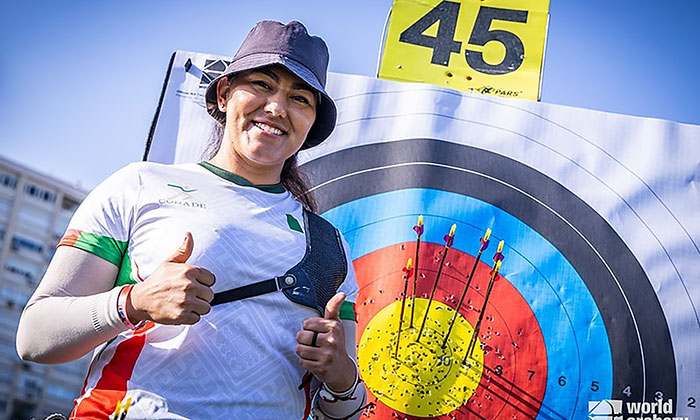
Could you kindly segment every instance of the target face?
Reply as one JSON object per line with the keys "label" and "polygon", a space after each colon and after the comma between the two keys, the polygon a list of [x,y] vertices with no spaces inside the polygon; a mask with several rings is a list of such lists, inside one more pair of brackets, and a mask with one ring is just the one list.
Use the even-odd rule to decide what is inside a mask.
{"label": "target face", "polygon": [[[401,83],[360,76],[328,73],[327,91],[338,107],[337,125],[329,140],[298,154],[323,213],[348,239],[361,288],[356,303],[359,365],[375,406],[364,414],[374,418],[574,419],[613,415],[617,406],[660,400],[673,406],[671,417],[697,418],[700,386],[700,281],[700,238],[697,140],[700,127],[528,101],[507,100],[414,83]],[[210,64],[226,57],[180,51],[173,55],[156,124],[146,147],[147,160],[165,163],[199,162],[213,123],[201,102]],[[457,305],[486,227],[493,230],[492,241],[506,241],[501,271],[486,305],[484,299],[494,247],[484,253],[463,304]],[[415,225],[419,214],[426,218],[418,265],[421,276],[415,288],[410,280],[404,302],[403,271],[408,257],[415,257]],[[429,310],[426,295],[435,283],[445,235],[454,223],[458,227]],[[469,342],[477,346],[470,369],[456,364]],[[424,336],[418,337],[414,318],[428,312]],[[627,409],[623,417],[638,417],[643,413]],[[472,338],[482,313],[482,329]]]}
{"label": "target face", "polygon": [[[637,401],[651,397],[676,398],[675,361],[664,314],[644,271],[620,238],[596,212],[561,185],[529,167],[501,155],[463,145],[427,139],[415,139],[348,148],[305,163],[323,215],[342,231],[351,248],[360,290],[356,304],[358,323],[358,364],[374,404],[366,414],[374,418],[481,418],[496,419],[531,418],[556,419],[586,418],[589,401],[610,398]],[[479,248],[479,239],[487,228],[493,229],[492,242],[505,239],[503,266],[486,305],[478,335],[477,360],[462,362],[484,302],[494,247],[485,251],[461,308],[456,306]],[[410,283],[405,303],[403,293],[406,281],[402,268],[415,253],[416,235],[412,228],[420,214],[424,216],[425,230],[420,248],[416,291]],[[454,243],[449,249],[421,339],[416,338],[444,249],[443,237],[454,223],[457,227]],[[441,345],[455,310],[459,315],[444,349]]]}

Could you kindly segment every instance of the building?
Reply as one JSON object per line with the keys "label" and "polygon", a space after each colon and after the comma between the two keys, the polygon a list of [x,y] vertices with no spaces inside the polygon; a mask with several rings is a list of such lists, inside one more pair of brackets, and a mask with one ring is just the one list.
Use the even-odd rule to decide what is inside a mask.
{"label": "building", "polygon": [[41,279],[58,243],[64,232],[73,213],[87,193],[80,189],[0,156],[0,419],[42,419],[52,412],[70,413],[73,402],[82,386],[89,361],[89,356],[74,362],[62,365],[41,365],[22,361],[18,356],[15,347],[15,337],[21,311]]}

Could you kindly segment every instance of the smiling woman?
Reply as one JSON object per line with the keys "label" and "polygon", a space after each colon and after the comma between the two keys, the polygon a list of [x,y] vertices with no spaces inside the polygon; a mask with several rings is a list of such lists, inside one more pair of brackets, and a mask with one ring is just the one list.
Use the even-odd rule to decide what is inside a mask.
{"label": "smiling woman", "polygon": [[317,104],[321,98],[311,86],[281,65],[273,65],[245,71],[220,78],[212,87],[216,87],[216,97],[218,110],[225,114],[224,124],[215,130],[204,157],[217,167],[226,167],[256,184],[271,184],[280,183],[309,210],[316,210],[312,195],[307,192],[306,180],[296,167],[296,153],[302,146],[315,120]]}
{"label": "smiling woman", "polygon": [[17,348],[21,358],[41,363],[63,363],[95,351],[85,385],[70,418],[155,418],[194,419],[229,418],[281,419],[286,418],[359,418],[367,395],[355,362],[355,326],[354,305],[358,287],[346,242],[333,226],[313,213],[313,202],[296,167],[296,153],[324,142],[335,126],[336,107],[324,88],[329,55],[324,40],[308,34],[303,24],[263,21],[252,29],[226,71],[206,88],[207,110],[221,127],[207,157],[200,164],[165,165],[143,162],[129,165],[108,178],[87,197],[76,212],[43,279],[23,312],[17,335]]}

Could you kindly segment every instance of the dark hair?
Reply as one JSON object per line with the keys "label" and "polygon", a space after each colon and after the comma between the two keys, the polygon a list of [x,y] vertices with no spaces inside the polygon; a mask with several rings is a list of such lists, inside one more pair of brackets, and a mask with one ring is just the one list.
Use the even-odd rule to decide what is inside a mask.
{"label": "dark hair", "polygon": [[[296,153],[284,161],[280,177],[282,185],[302,204],[305,209],[312,212],[317,212],[317,204],[313,195],[308,186],[308,179],[299,169],[297,165],[297,156]],[[202,156],[202,160],[208,160],[214,157],[219,150],[223,140],[225,126],[215,121],[213,124],[210,136]]]}

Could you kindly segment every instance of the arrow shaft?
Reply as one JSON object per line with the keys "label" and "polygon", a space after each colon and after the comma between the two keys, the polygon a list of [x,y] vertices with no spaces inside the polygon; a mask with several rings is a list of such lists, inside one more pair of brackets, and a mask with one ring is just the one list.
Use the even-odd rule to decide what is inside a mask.
{"label": "arrow shaft", "polygon": [[464,299],[467,293],[471,283],[477,266],[480,260],[483,250],[480,250],[477,256],[468,278],[467,284],[466,284],[456,308],[455,313],[449,325],[448,330],[442,345],[442,349],[446,346],[448,339],[461,307]]}
{"label": "arrow shaft", "polygon": [[415,265],[413,282],[412,301],[411,313],[410,324],[410,328],[413,328],[413,323],[415,308],[416,291],[417,285],[419,254],[420,243],[421,241],[420,236],[418,236],[417,241],[416,251],[415,258]]}
{"label": "arrow shaft", "polygon": [[438,270],[435,281],[432,288],[429,300],[419,332],[418,336],[416,341],[418,342],[420,339],[426,322],[431,304],[433,300],[434,296],[441,273],[447,253],[448,253],[449,247],[446,246],[444,250],[443,254]]}
{"label": "arrow shaft", "polygon": [[397,342],[395,354],[395,357],[398,358],[398,353],[401,334],[402,325],[405,305],[406,300],[406,296],[408,289],[408,276],[405,276],[405,285],[403,295],[400,317],[398,332],[397,337]]}
{"label": "arrow shaft", "polygon": [[466,363],[467,358],[471,356],[477,339],[479,334],[481,325],[485,312],[486,306],[488,302],[493,286],[495,282],[495,278],[497,274],[497,271],[494,271],[489,281],[488,287],[484,299],[484,303],[480,312],[475,329],[470,341],[463,363]]}

